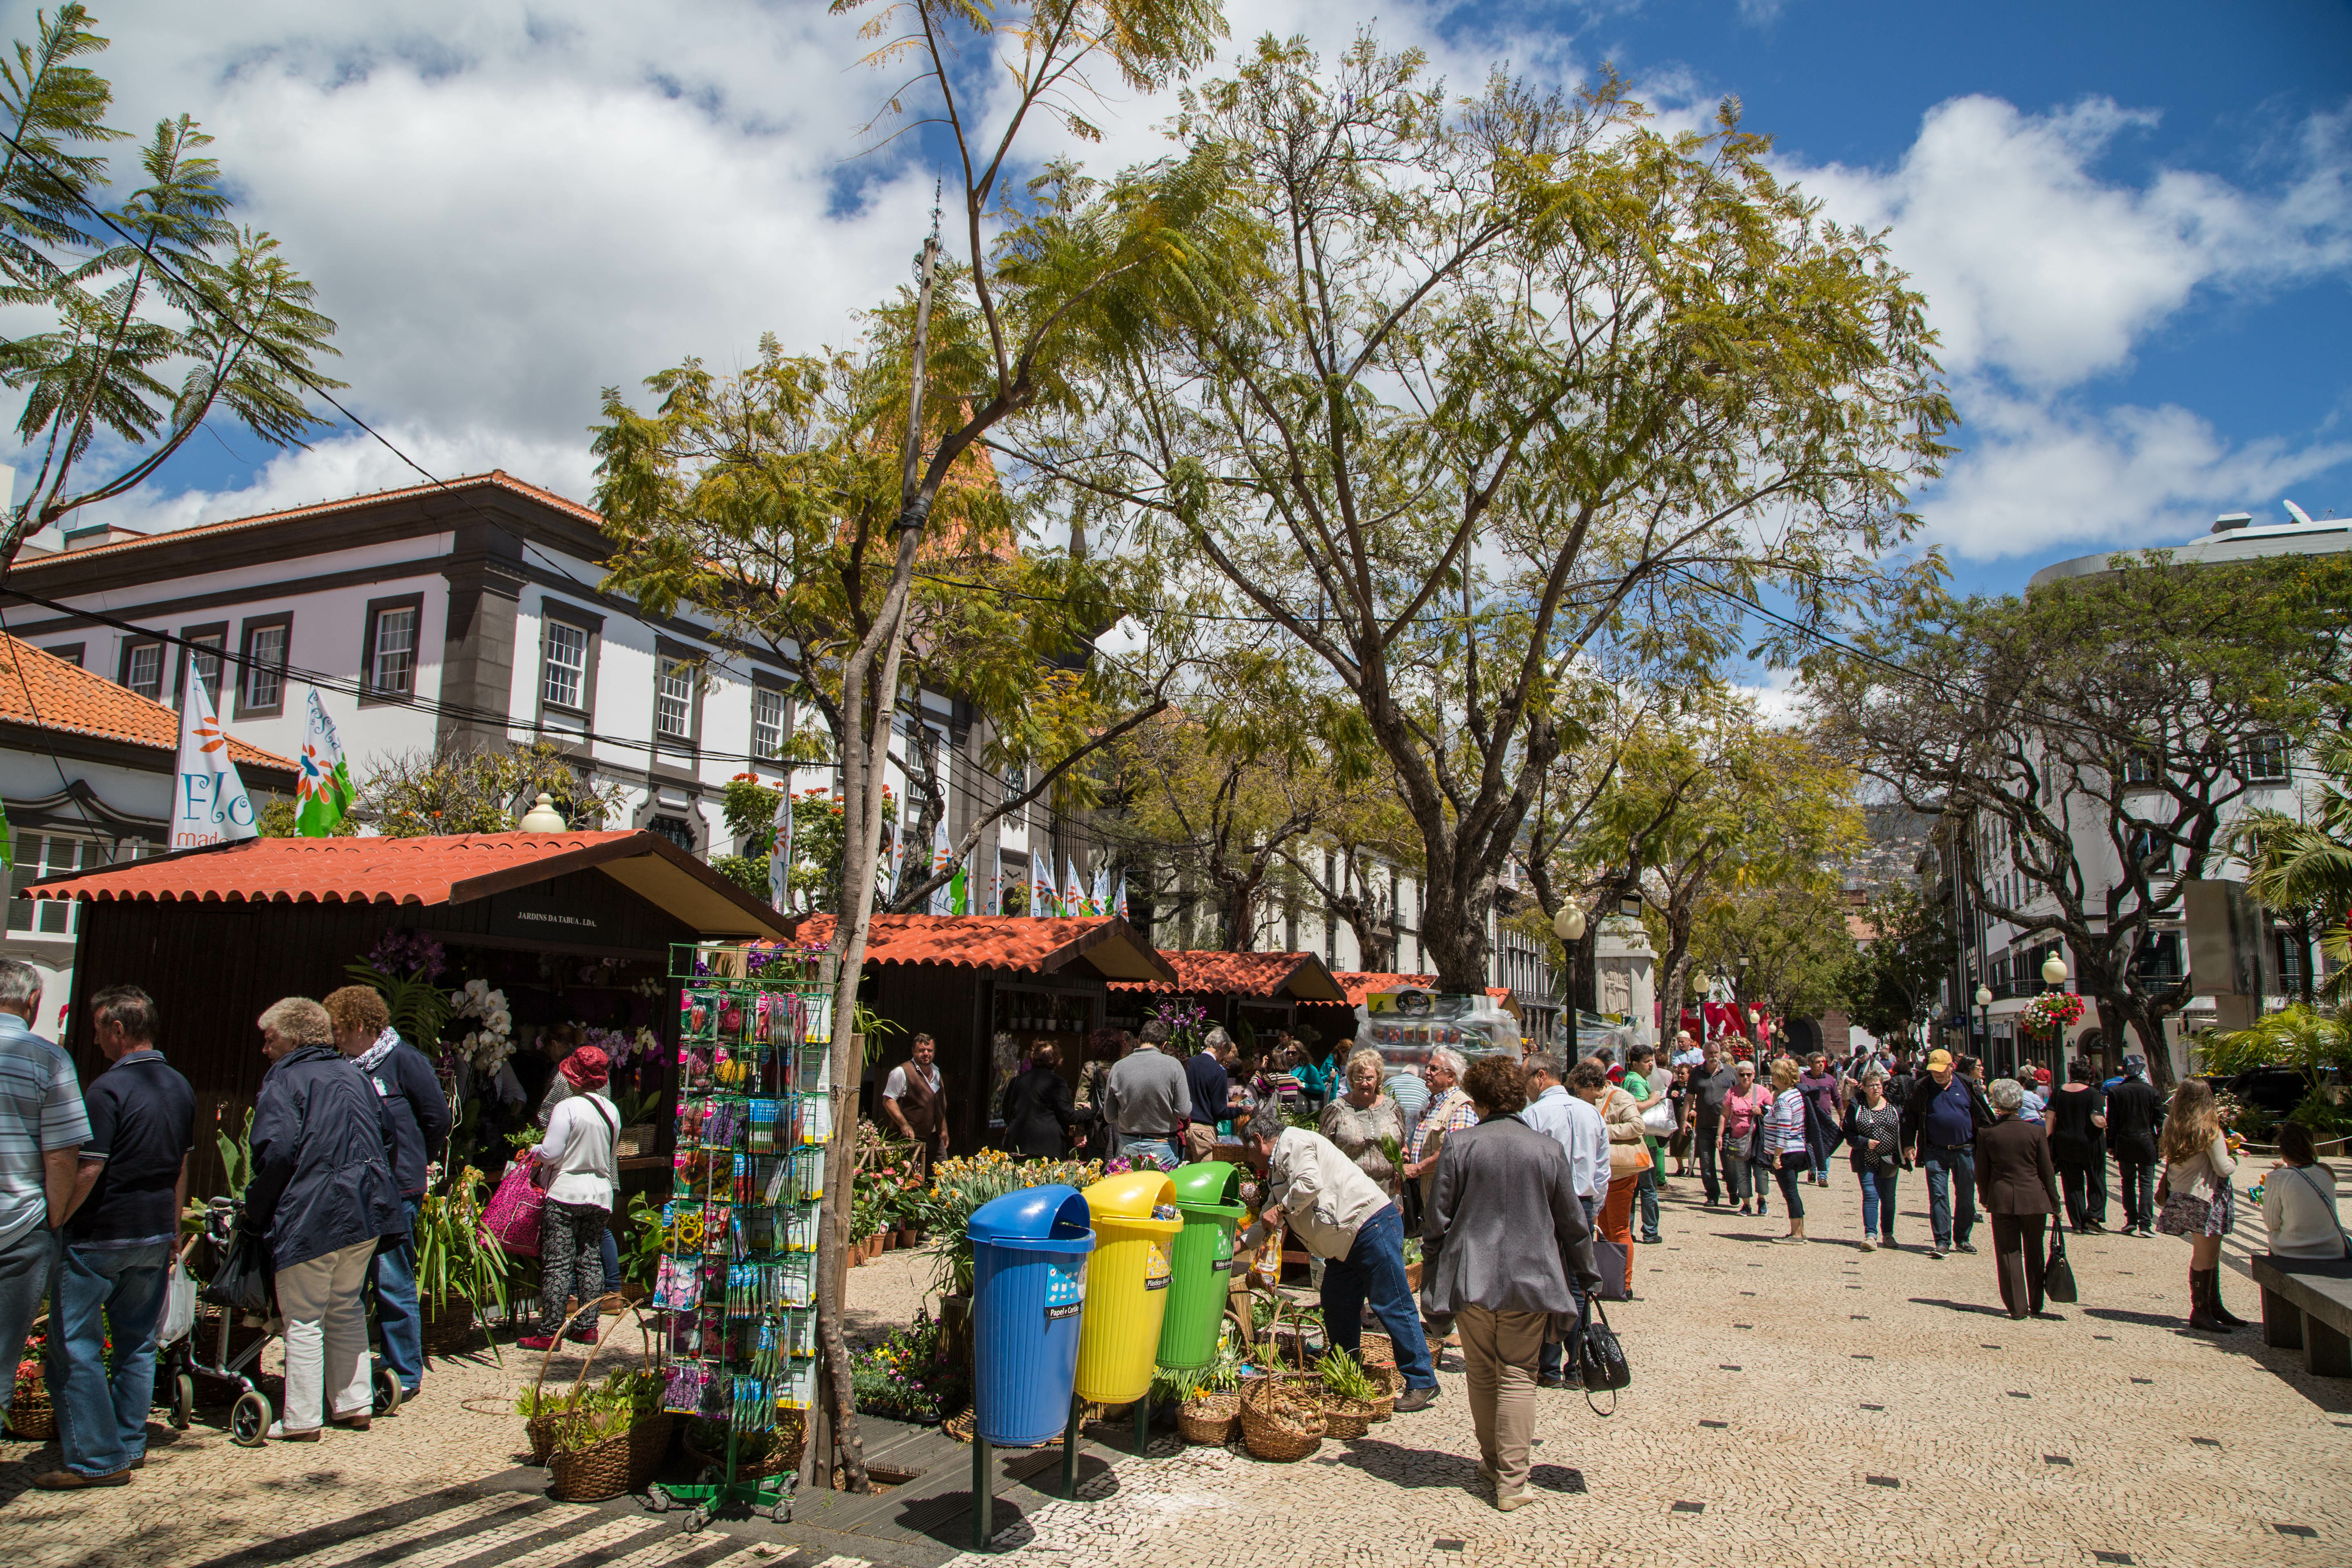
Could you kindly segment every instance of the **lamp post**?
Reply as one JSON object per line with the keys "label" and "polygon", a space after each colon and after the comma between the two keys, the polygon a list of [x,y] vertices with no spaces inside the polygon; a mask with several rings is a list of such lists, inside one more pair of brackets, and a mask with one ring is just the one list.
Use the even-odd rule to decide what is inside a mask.
{"label": "lamp post", "polygon": [[[2062,990],[2069,975],[2068,967],[2054,949],[2040,968],[2047,990],[2055,991]],[[2063,1061],[2063,1033],[2058,1056],[2060,1064]]]}
{"label": "lamp post", "polygon": [[1567,1050],[1563,1064],[1572,1067],[1577,1058],[1579,1041],[1578,1003],[1574,992],[1574,948],[1585,933],[1586,917],[1581,909],[1571,902],[1556,914],[1553,923],[1554,933],[1563,944],[1566,1005]]}
{"label": "lamp post", "polygon": [[1984,1050],[1990,1055],[1990,1039],[1989,1009],[1994,995],[1989,986],[1980,984],[1974,993],[1973,1000],[1979,1012],[1982,1029],[1985,1039]]}

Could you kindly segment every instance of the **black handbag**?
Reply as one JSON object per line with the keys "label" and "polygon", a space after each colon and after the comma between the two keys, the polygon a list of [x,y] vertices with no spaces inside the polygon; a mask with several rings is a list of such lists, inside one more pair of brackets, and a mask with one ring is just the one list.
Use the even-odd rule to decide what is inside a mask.
{"label": "black handbag", "polygon": [[231,1237],[223,1264],[201,1293],[203,1301],[231,1310],[266,1317],[275,1315],[274,1275],[265,1237],[239,1225]]}
{"label": "black handbag", "polygon": [[2078,1300],[2077,1281],[2065,1250],[2063,1232],[2053,1226],[2050,1251],[2044,1266],[2043,1290],[2047,1300],[2071,1305]]}
{"label": "black handbag", "polygon": [[[1630,1384],[1631,1372],[1620,1342],[1607,1324],[1605,1314],[1594,1296],[1587,1295],[1579,1325],[1579,1364],[1589,1405],[1594,1390],[1619,1391]],[[1592,1404],[1595,1413],[1604,1415],[1614,1413],[1614,1400],[1607,1412]]]}

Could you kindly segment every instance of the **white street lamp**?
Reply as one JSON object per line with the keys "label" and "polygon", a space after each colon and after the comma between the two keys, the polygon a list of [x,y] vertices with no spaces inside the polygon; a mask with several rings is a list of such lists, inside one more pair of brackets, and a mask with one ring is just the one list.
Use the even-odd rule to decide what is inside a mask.
{"label": "white street lamp", "polygon": [[2063,960],[2054,952],[2042,964],[2041,973],[2046,984],[2054,987],[2062,985],[2068,978],[2069,971]]}
{"label": "white street lamp", "polygon": [[1575,946],[1586,932],[1586,916],[1580,906],[1570,902],[1557,912],[1553,923],[1554,932],[1563,945],[1566,985],[1567,1064],[1572,1066],[1577,1058],[1579,1026],[1579,1015],[1573,978]]}
{"label": "white street lamp", "polygon": [[1980,984],[1974,993],[1974,1003],[1980,1008],[1987,1008],[1994,998],[1991,990],[1987,986]]}
{"label": "white street lamp", "polygon": [[1553,926],[1556,936],[1566,944],[1580,942],[1586,929],[1586,918],[1580,907],[1570,904],[1561,909],[1554,918]]}

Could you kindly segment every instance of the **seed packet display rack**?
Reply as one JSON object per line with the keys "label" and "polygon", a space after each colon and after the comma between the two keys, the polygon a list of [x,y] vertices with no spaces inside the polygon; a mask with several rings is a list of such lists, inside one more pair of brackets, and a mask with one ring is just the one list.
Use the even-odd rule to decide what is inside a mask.
{"label": "seed packet display rack", "polygon": [[816,1247],[832,1114],[829,1094],[833,959],[768,959],[741,947],[681,943],[673,949],[671,972],[679,987],[679,1087],[672,1195],[664,1209],[665,1247],[651,1306],[663,1315],[667,1410],[726,1426],[725,1462],[708,1467],[693,1485],[656,1485],[650,1493],[656,1510],[686,1505],[691,1531],[737,1504],[782,1522],[791,1520],[796,1471],[764,1477],[739,1475],[739,1448],[749,1435],[774,1435],[787,1412],[807,1412],[815,1393]]}

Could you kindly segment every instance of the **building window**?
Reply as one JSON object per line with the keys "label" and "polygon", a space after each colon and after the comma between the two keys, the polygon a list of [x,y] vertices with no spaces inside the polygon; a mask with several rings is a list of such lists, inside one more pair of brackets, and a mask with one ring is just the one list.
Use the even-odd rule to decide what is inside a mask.
{"label": "building window", "polygon": [[[77,932],[79,902],[74,900],[33,900],[14,896],[29,884],[45,878],[110,864],[113,858],[107,844],[90,839],[19,830],[14,836],[14,874],[5,927],[10,932],[72,938]],[[64,999],[54,995],[47,999],[51,1005]]]}
{"label": "building window", "polygon": [[2160,775],[2160,763],[2153,752],[2135,751],[2126,756],[2124,767],[2125,784],[2134,785],[2153,784],[2158,782]]}
{"label": "building window", "polygon": [[414,694],[419,652],[421,602],[414,599],[371,604],[368,615],[362,679],[366,695],[379,699],[407,697]]}
{"label": "building window", "polygon": [[159,702],[162,699],[163,648],[162,643],[149,642],[132,645],[126,649],[121,684],[138,695]]}
{"label": "building window", "polygon": [[2145,867],[2149,875],[2169,873],[2173,865],[2172,844],[2168,837],[2160,837],[2154,828],[2135,828],[2127,836],[2128,848],[2135,864]]}
{"label": "building window", "polygon": [[42,650],[79,668],[84,667],[86,644],[77,644],[51,646]]}
{"label": "building window", "polygon": [[577,710],[583,709],[590,635],[586,629],[551,619],[544,622],[544,647],[542,699],[547,704]]}
{"label": "building window", "polygon": [[785,703],[782,692],[772,688],[755,687],[752,695],[752,748],[755,757],[766,760],[781,760],[784,754],[785,729]]}
{"label": "building window", "polygon": [[694,688],[693,667],[688,659],[662,656],[656,661],[656,730],[657,736],[682,741],[692,740],[692,712]]}
{"label": "building window", "polygon": [[239,708],[245,715],[259,715],[282,710],[291,624],[282,620],[247,622],[245,627]]}
{"label": "building window", "polygon": [[217,628],[188,628],[182,633],[184,647],[184,686],[185,674],[201,682],[210,705],[217,711],[221,698],[222,651],[225,647],[226,633],[225,626]]}
{"label": "building window", "polygon": [[2249,742],[2245,750],[2245,782],[2253,784],[2279,785],[2286,784],[2290,777],[2286,740],[2282,736],[2272,735],[2256,738]]}
{"label": "building window", "polygon": [[646,825],[649,830],[667,839],[683,850],[692,854],[695,847],[695,837],[692,826],[685,819],[673,816],[663,815],[653,817]]}
{"label": "building window", "polygon": [[2184,973],[2181,961],[2181,940],[2179,932],[2168,931],[2142,933],[2134,955],[2132,968],[2135,976],[2144,979],[2177,979]]}

